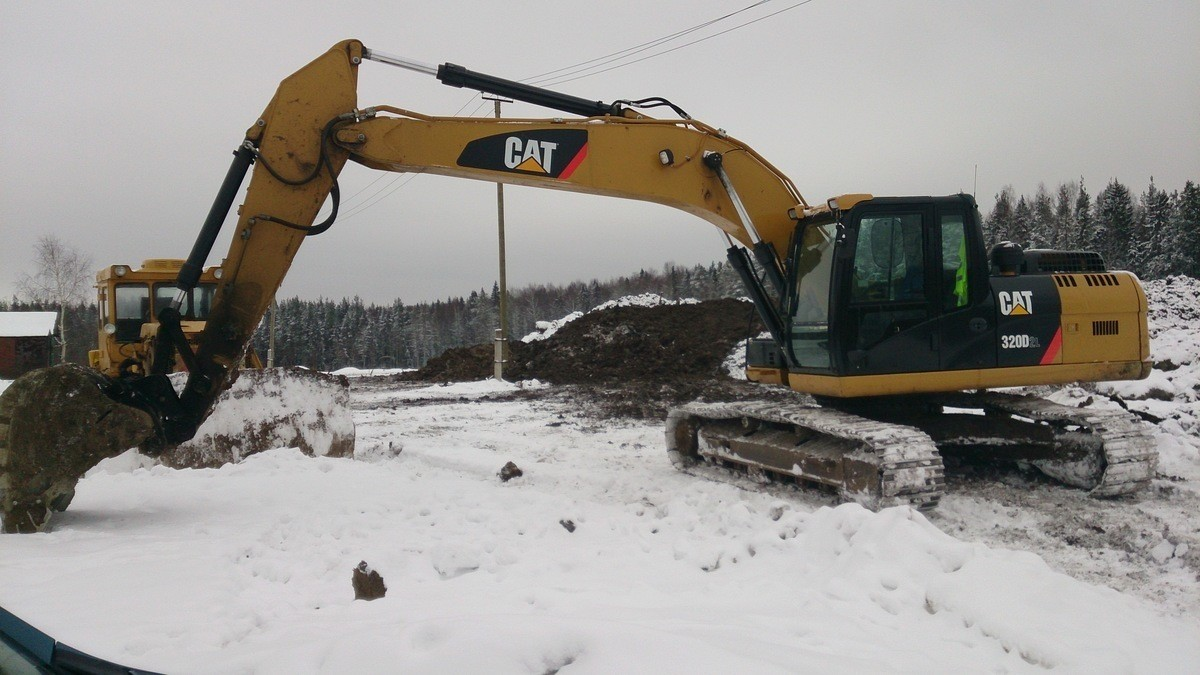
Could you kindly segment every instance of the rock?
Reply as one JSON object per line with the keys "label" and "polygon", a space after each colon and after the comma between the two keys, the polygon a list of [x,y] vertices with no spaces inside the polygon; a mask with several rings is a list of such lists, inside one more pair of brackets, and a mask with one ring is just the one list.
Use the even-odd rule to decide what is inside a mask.
{"label": "rock", "polygon": [[384,597],[387,590],[386,586],[380,574],[372,569],[365,561],[361,561],[352,572],[352,584],[355,594],[355,600],[372,600]]}
{"label": "rock", "polygon": [[[158,459],[171,468],[216,468],[229,463],[236,463],[251,455],[277,448],[296,447],[308,456],[353,457],[355,434],[349,400],[349,381],[344,377],[296,367],[263,369],[242,369],[232,386],[218,397],[209,416],[199,428],[194,438],[164,452]],[[178,389],[186,379],[186,373],[171,376]]]}
{"label": "rock", "polygon": [[1151,549],[1149,553],[1151,558],[1157,563],[1162,564],[1172,558],[1175,553],[1176,549],[1175,545],[1164,539]]}
{"label": "rock", "polygon": [[502,482],[506,482],[512,479],[523,475],[523,471],[516,465],[509,460],[501,469],[498,474]]}
{"label": "rock", "polygon": [[572,520],[564,519],[559,521],[559,524],[570,533],[572,533],[575,531],[576,527],[575,523]]}

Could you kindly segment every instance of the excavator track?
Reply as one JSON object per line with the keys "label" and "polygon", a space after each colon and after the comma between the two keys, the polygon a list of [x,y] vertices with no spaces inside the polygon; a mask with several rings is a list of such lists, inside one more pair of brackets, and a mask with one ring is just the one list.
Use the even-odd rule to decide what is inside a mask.
{"label": "excavator track", "polygon": [[935,445],[929,435],[912,427],[873,420],[849,413],[810,405],[757,402],[732,403],[695,403],[670,410],[665,428],[669,456],[676,467],[686,472],[700,461],[734,465],[807,484],[817,484],[835,489],[842,498],[875,509],[904,503],[923,509],[935,507],[943,491],[943,463]]}
{"label": "excavator track", "polygon": [[[980,408],[989,417],[1007,416],[1050,432],[1049,444],[1041,444],[1049,456],[1041,459],[1029,459],[1030,463],[1049,476],[1069,485],[1087,490],[1096,497],[1114,497],[1131,494],[1147,486],[1155,475],[1158,455],[1155,441],[1146,425],[1126,411],[1071,407],[1031,396],[992,392],[982,392],[946,398],[946,404]],[[998,439],[1001,455],[1004,441],[1024,443],[1028,437],[1013,438]]]}
{"label": "excavator track", "polygon": [[995,461],[1026,462],[1057,481],[1104,498],[1133,494],[1150,484],[1157,467],[1156,442],[1136,416],[1123,411],[1070,407],[1032,396],[993,392],[938,394],[922,398],[845,402],[852,410],[812,405],[759,402],[694,403],[671,410],[666,423],[668,455],[675,467],[688,472],[701,461],[833,488],[842,498],[875,509],[903,503],[927,510],[937,505],[944,486],[943,454]]}

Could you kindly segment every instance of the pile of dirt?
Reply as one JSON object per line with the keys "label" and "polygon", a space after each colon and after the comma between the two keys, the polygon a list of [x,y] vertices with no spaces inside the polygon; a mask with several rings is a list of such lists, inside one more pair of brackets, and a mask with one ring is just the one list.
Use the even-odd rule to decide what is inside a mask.
{"label": "pile of dirt", "polygon": [[[678,381],[724,377],[721,366],[733,348],[748,336],[758,334],[763,330],[751,303],[730,299],[721,299],[691,304],[616,307],[591,312],[565,325],[547,339],[531,343],[511,342],[506,377],[514,379],[537,379],[557,384],[589,384],[640,381],[669,385]],[[493,371],[493,346],[489,344],[448,350],[415,373],[406,374],[405,379],[442,382],[483,379],[491,376]]]}

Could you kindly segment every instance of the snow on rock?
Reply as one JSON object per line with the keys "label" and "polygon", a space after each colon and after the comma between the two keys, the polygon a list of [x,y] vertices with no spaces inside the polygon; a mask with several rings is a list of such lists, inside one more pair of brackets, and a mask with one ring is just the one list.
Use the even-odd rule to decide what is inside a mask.
{"label": "snow on rock", "polygon": [[[346,378],[301,368],[244,369],[233,385],[218,398],[211,414],[198,429],[195,437],[163,454],[161,461],[177,468],[215,467],[227,462],[236,462],[252,454],[279,447],[297,447],[310,455],[351,456],[354,451],[354,424],[350,410],[348,383]],[[179,390],[186,383],[186,374],[178,373],[171,376],[173,385]]]}
{"label": "snow on rock", "polygon": [[523,337],[520,341],[528,343],[547,339],[565,325],[589,313],[606,310],[618,307],[654,307],[664,305],[698,304],[699,300],[693,299],[669,300],[651,292],[634,296],[626,296],[600,304],[586,312],[575,311],[559,319],[551,321],[536,321],[535,330]]}

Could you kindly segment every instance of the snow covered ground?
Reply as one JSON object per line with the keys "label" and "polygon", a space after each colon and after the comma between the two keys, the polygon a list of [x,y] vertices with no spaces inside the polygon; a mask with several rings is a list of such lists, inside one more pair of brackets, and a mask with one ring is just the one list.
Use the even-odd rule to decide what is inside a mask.
{"label": "snow covered ground", "polygon": [[[954,495],[930,518],[904,507],[875,513],[781,488],[759,492],[676,473],[665,458],[660,424],[600,422],[577,411],[575,399],[537,382],[514,385],[487,381],[443,386],[358,386],[355,391],[358,459],[308,458],[293,450],[278,449],[217,470],[171,470],[128,455],[106,462],[80,483],[76,500],[46,534],[4,537],[0,549],[0,604],[69,645],[130,665],[167,672],[406,672],[874,672],[1193,672],[1200,659],[1200,626],[1195,575],[1172,556],[1134,566],[1152,579],[1177,571],[1189,602],[1174,604],[1069,576],[1037,555],[984,541],[987,528],[1030,528],[1052,540],[1042,519],[1057,516],[1043,500],[1025,508]],[[353,600],[351,569],[366,560],[386,580],[387,597],[370,602]],[[1081,547],[1067,557],[1095,573],[1106,566]],[[503,483],[496,473],[511,460],[525,475]]]}
{"label": "snow covered ground", "polygon": [[[438,386],[399,384],[354,371],[352,392],[358,440],[355,459],[312,458],[281,448],[214,470],[169,470],[131,452],[104,463],[80,482],[76,499],[45,534],[0,537],[0,605],[71,646],[127,665],[173,673],[601,673],[940,672],[1193,673],[1200,662],[1200,403],[1200,327],[1177,311],[1152,321],[1155,359],[1163,365],[1148,381],[1042,391],[1061,402],[1116,406],[1109,394],[1159,418],[1160,477],[1136,498],[1103,501],[1023,474],[948,476],[948,494],[930,515],[899,507],[876,513],[791,489],[707,480],[675,472],[665,457],[661,423],[609,420],[587,413],[588,398],[569,387],[489,381]],[[364,560],[385,579],[386,598],[354,601],[350,570]],[[496,473],[511,460],[525,475],[503,483]],[[1172,290],[1147,285],[1159,297]]]}

